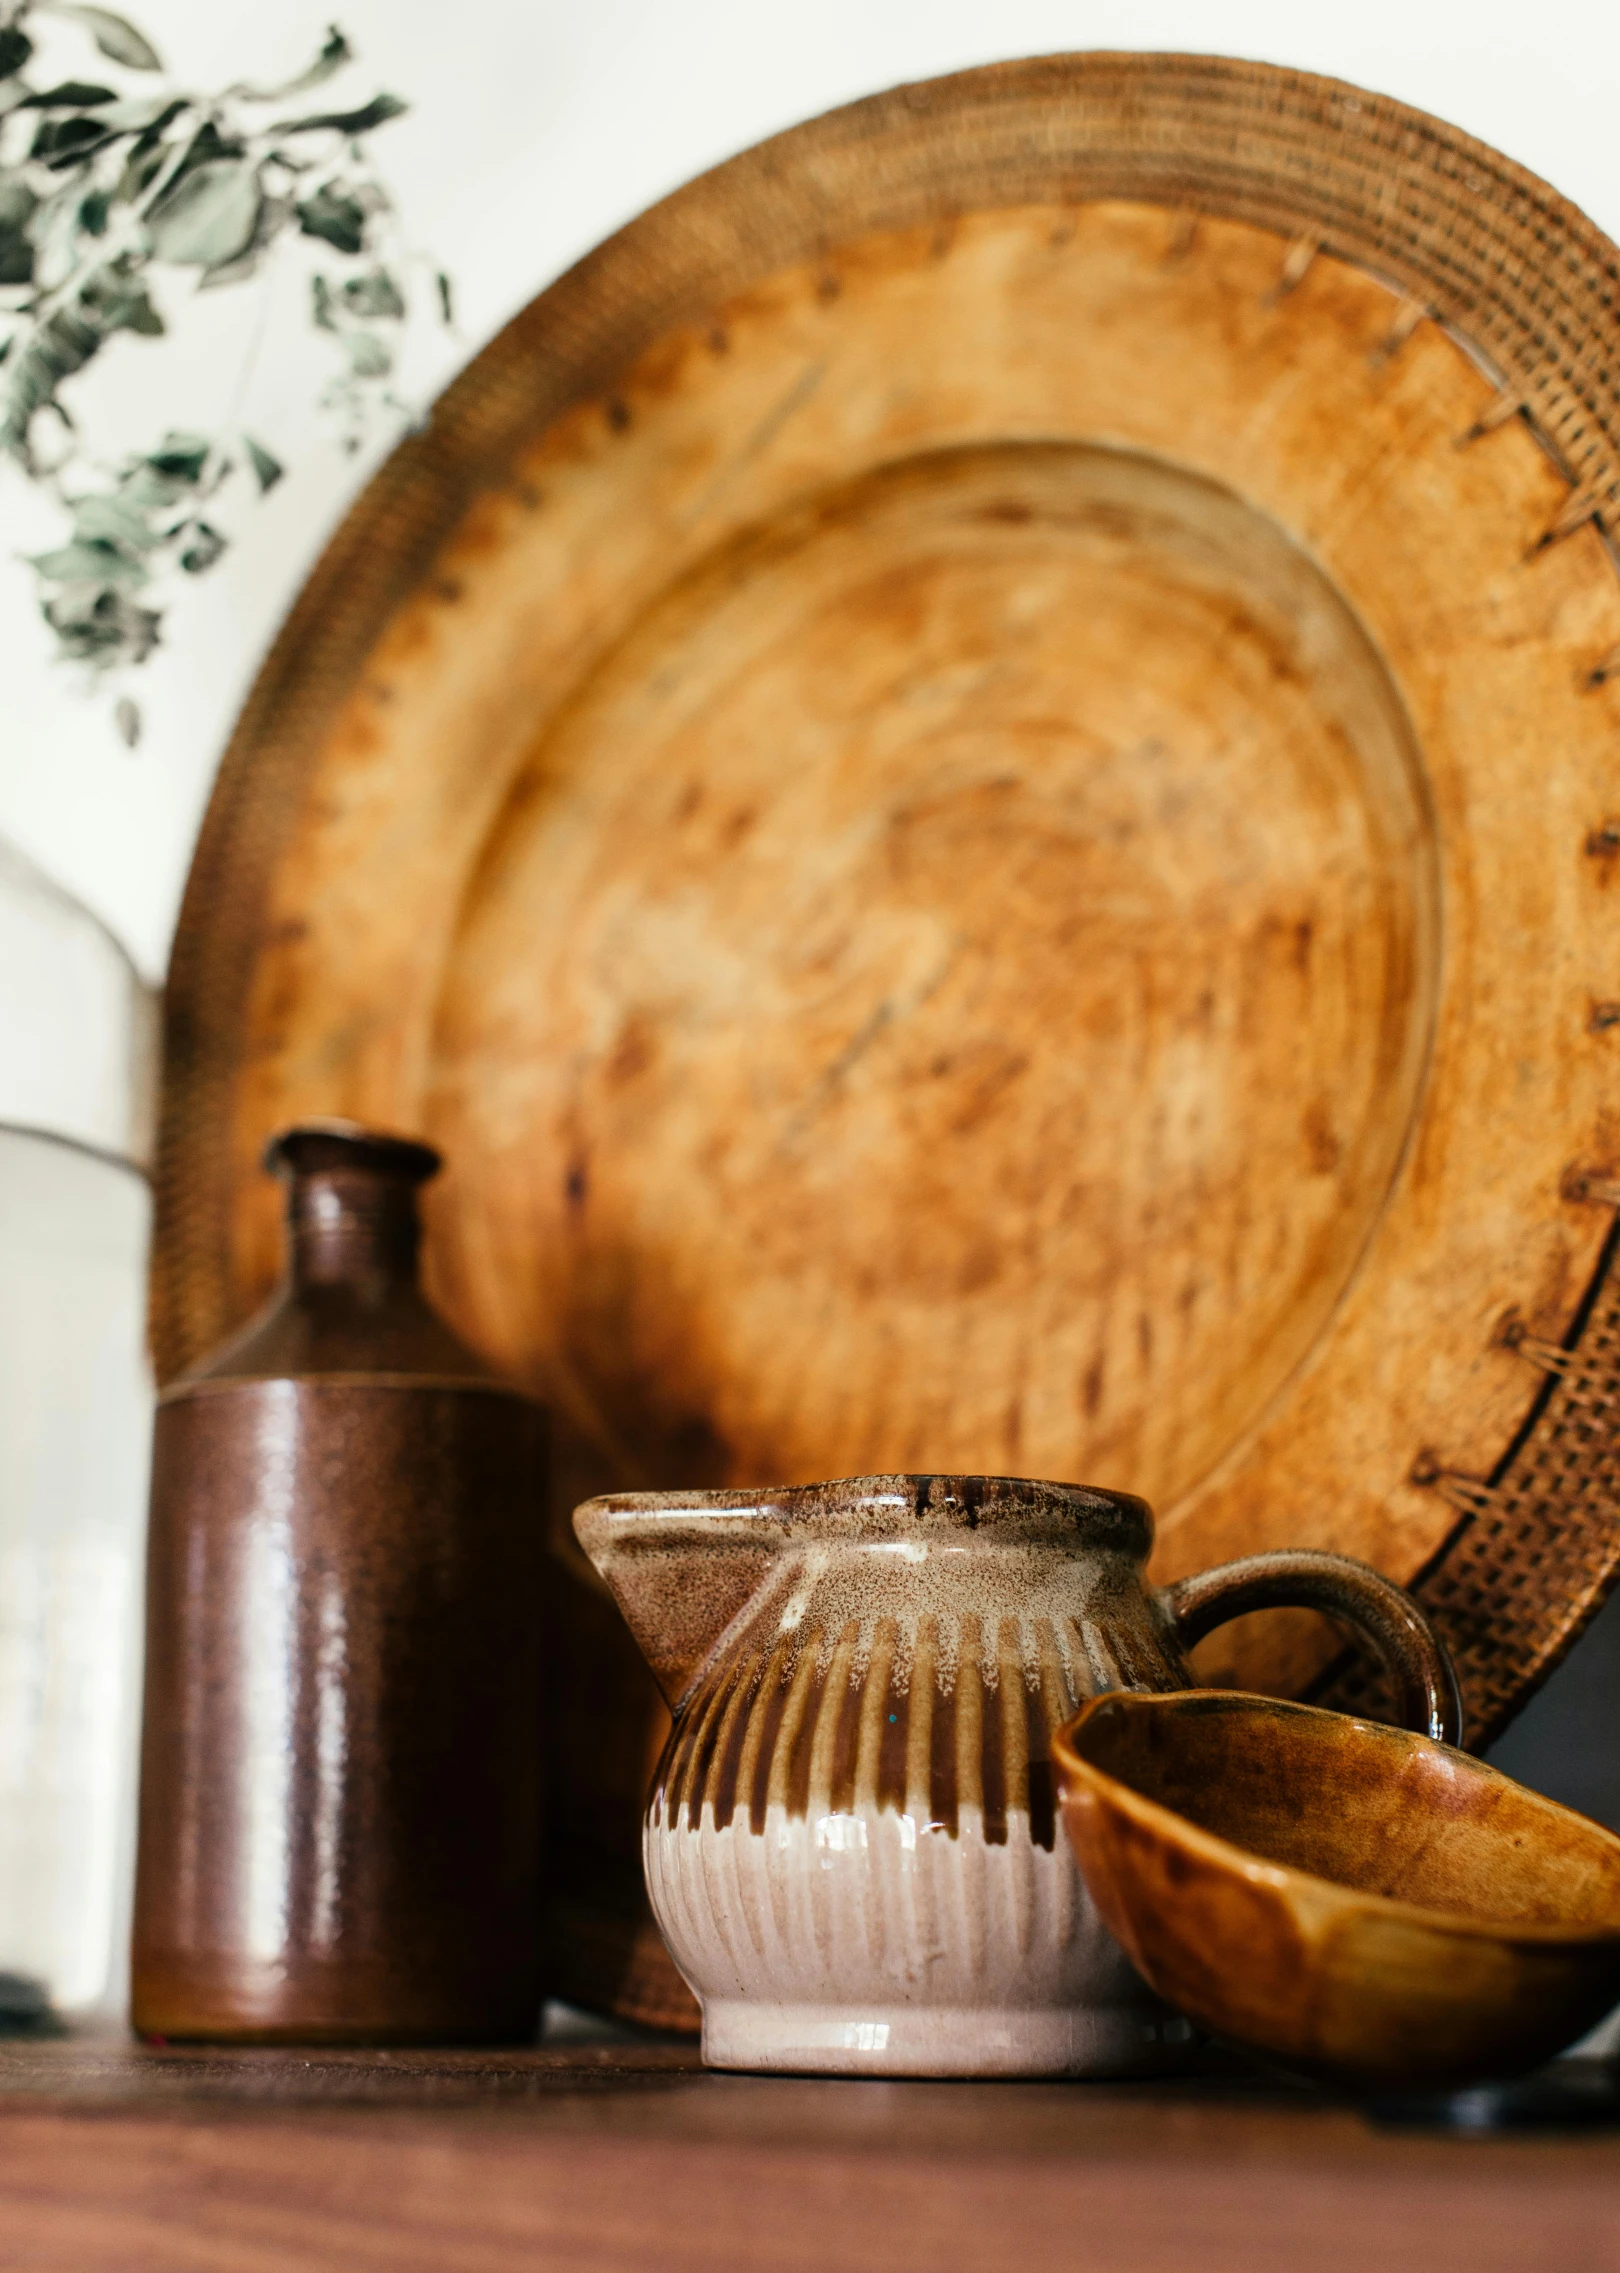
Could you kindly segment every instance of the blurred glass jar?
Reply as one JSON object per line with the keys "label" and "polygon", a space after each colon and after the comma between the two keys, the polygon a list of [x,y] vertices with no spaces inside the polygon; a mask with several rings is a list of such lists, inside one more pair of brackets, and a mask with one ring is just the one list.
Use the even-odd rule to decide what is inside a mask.
{"label": "blurred glass jar", "polygon": [[0,2029],[123,2006],[127,1999],[127,1949],[139,1719],[141,1606],[151,1391],[145,1339],[145,1282],[150,1208],[147,1175],[156,1057],[156,999],[107,928],[13,849],[0,842]]}

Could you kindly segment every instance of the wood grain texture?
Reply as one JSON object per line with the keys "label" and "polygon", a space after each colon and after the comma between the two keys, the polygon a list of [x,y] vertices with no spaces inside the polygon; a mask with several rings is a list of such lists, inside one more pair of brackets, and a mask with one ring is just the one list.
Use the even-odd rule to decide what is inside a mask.
{"label": "wood grain texture", "polygon": [[19,2273],[334,2273],[505,2273],[505,2268],[806,2273],[829,2264],[902,2273],[968,2262],[988,2273],[1019,2273],[1041,2259],[1098,2273],[1164,2273],[1193,2262],[1213,2273],[1365,2273],[1542,2273],[1620,2263],[1620,2175],[1609,2140],[1438,2141],[1375,2135],[1353,2113],[1300,2095],[1242,2087],[946,2086],[749,2080],[690,2073],[691,2057],[652,2052],[308,2060],[275,2053],[196,2062],[133,2052],[88,2058],[71,2047],[63,2057],[0,2051],[0,2264]]}
{"label": "wood grain texture", "polygon": [[673,584],[535,743],[466,898],[434,1036],[429,1118],[461,1166],[467,1193],[438,1250],[445,1285],[509,1367],[544,1380],[639,1480],[748,1481],[926,1469],[1112,1477],[1173,1508],[1246,1436],[1320,1337],[1364,1253],[1408,1138],[1434,1022],[1439,915],[1434,836],[1406,714],[1367,635],[1305,553],[1234,493],[1139,452],[1025,442],[915,453],[785,508]]}

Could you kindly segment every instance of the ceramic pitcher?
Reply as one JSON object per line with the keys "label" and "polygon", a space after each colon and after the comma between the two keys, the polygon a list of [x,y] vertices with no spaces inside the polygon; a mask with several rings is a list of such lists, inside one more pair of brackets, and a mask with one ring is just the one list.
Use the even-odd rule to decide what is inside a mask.
{"label": "ceramic pitcher", "polygon": [[1454,1742],[1459,1732],[1455,1682],[1442,1648],[1409,1598],[1365,1565],[1317,1552],[1262,1554],[1158,1591],[1145,1582],[1152,1513],[1132,1495],[1017,1479],[893,1475],[781,1490],[612,1495],[585,1502],[573,1518],[579,1539],[619,1604],[674,1713],[643,1826],[648,1893],[672,1954],[703,2005],[705,2058],[733,2068],[941,2075],[1129,2073],[1171,2063],[1189,2030],[1146,1992],[1094,1912],[1055,1820],[1049,1740],[1085,1699],[1110,1688],[1161,1691],[1193,1685],[1184,1649],[1223,1620],[1263,1606],[1307,1605],[1357,1625],[1387,1663],[1410,1725]]}

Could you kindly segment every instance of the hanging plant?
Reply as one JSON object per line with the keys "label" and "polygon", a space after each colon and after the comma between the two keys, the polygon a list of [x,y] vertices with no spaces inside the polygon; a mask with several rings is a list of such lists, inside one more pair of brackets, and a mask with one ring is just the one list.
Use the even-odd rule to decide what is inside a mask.
{"label": "hanging plant", "polygon": [[[143,664],[161,640],[167,583],[207,572],[227,550],[226,509],[233,487],[269,491],[284,471],[273,451],[249,432],[166,433],[149,449],[110,465],[95,457],[71,407],[74,382],[113,345],[166,333],[164,297],[180,283],[205,291],[259,284],[277,248],[303,237],[322,248],[309,285],[308,318],[335,350],[335,373],[321,400],[354,450],[378,415],[409,416],[393,385],[415,263],[399,251],[394,203],[371,161],[371,138],[408,106],[387,92],[355,105],[300,103],[352,65],[355,51],[335,25],[307,70],[276,86],[239,81],[210,96],[169,83],[153,44],[120,14],[67,0],[0,0],[0,452],[61,507],[62,541],[30,558],[59,655],[103,675]],[[37,68],[37,19],[54,19],[85,34],[99,56],[96,77],[48,83]],[[132,747],[140,735],[140,711],[125,691],[114,708],[119,729]],[[430,286],[442,321],[451,322],[450,284],[440,271]],[[103,84],[106,63],[117,67],[120,84]]]}

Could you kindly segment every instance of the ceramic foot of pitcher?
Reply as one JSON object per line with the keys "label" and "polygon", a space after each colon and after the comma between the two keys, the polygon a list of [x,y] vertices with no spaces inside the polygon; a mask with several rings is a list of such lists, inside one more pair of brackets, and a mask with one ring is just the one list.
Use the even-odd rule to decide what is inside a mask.
{"label": "ceramic foot of pitcher", "polygon": [[704,2009],[703,2054],[706,2065],[727,2069],[849,2075],[1050,2077],[1059,2076],[1123,2077],[1163,2072],[1185,2062],[1194,2044],[1193,2030],[1181,2017],[1149,2003],[1050,2010],[971,2007],[768,2005],[750,2000],[711,2000]]}

